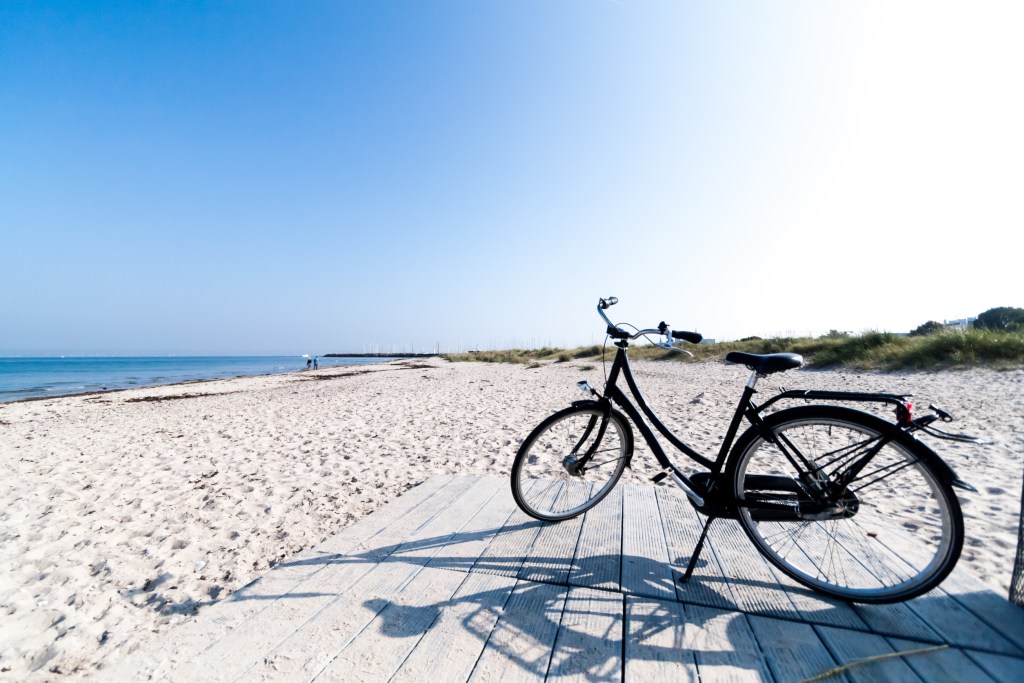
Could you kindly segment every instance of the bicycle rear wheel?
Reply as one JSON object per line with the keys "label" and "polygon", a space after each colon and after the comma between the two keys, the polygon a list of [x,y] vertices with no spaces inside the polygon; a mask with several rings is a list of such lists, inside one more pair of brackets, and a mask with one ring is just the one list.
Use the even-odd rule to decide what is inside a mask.
{"label": "bicycle rear wheel", "polygon": [[964,531],[961,510],[953,490],[929,463],[929,451],[905,434],[887,441],[848,485],[842,496],[825,506],[820,491],[864,455],[880,445],[893,426],[872,415],[836,406],[805,406],[782,411],[766,420],[787,453],[751,429],[737,444],[730,462],[729,477],[738,503],[738,518],[746,533],[764,557],[790,577],[818,591],[849,601],[871,603],[895,602],[915,597],[937,586],[953,568],[961,553]]}
{"label": "bicycle rear wheel", "polygon": [[593,507],[607,495],[621,476],[633,447],[632,431],[625,417],[613,409],[606,415],[604,409],[596,405],[567,408],[552,415],[535,428],[519,448],[512,467],[511,483],[513,497],[521,509],[530,516],[545,521],[558,521],[572,518]]}

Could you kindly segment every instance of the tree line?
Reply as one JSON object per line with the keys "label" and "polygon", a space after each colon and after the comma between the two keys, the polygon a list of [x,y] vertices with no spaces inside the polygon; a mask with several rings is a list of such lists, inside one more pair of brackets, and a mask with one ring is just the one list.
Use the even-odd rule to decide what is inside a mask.
{"label": "tree line", "polygon": [[[1024,331],[1024,308],[1006,307],[996,307],[979,314],[971,324],[974,328],[1001,331]],[[910,333],[911,336],[922,336],[944,330],[946,326],[939,322],[933,320],[922,324]]]}

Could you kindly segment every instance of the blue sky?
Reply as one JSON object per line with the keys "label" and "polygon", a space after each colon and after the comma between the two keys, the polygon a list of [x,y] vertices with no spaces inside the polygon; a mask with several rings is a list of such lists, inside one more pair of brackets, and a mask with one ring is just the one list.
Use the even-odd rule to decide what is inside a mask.
{"label": "blue sky", "polygon": [[457,348],[601,341],[601,325],[593,309],[598,296],[618,295],[617,318],[644,326],[664,320],[717,338],[864,329],[908,330],[927,320],[974,315],[992,306],[1024,306],[1020,259],[1024,221],[1024,95],[1020,86],[1022,12],[1014,3],[741,3],[428,0],[416,2],[0,3],[0,353],[316,353],[383,348]]}

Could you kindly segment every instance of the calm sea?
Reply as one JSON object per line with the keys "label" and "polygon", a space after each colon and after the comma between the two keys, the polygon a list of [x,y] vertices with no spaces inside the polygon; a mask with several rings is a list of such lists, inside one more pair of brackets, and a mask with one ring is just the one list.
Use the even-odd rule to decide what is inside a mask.
{"label": "calm sea", "polygon": [[[95,391],[169,384],[194,380],[284,373],[302,370],[306,367],[306,358],[293,356],[220,357],[0,357],[0,403],[28,398],[57,396]],[[378,363],[391,359],[385,358],[342,357],[322,358],[318,361],[322,367]]]}

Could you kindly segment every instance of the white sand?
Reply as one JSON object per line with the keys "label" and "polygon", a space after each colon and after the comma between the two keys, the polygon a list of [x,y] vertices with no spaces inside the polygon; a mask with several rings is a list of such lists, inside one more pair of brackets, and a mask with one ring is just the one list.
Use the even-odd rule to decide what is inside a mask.
{"label": "white sand", "polygon": [[[87,674],[120,657],[302,549],[313,546],[435,473],[507,474],[518,443],[546,415],[580,397],[573,383],[584,378],[601,387],[601,365],[588,371],[578,362],[539,367],[431,361],[320,370],[316,373],[228,380],[0,405],[0,679],[49,680]],[[912,392],[921,407],[932,401],[962,419],[950,426],[955,431],[983,433],[1000,443],[986,448],[928,440],[956,471],[984,494],[961,494],[967,521],[967,543],[960,563],[1006,595],[1016,542],[1024,461],[1024,370],[885,374],[800,370],[779,375],[759,385],[765,398],[781,380],[787,387]],[[650,402],[680,435],[706,453],[714,455],[747,374],[743,368],[715,363],[639,363],[634,367]],[[642,448],[632,478],[642,480],[657,469],[652,457]]]}

